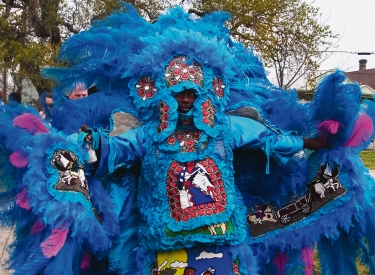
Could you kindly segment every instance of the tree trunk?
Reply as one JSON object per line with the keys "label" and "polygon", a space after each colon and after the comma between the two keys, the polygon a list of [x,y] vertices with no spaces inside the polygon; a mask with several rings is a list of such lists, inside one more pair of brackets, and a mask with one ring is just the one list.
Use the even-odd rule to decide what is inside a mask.
{"label": "tree trunk", "polygon": [[5,66],[4,64],[3,71],[3,101],[6,102],[7,102],[7,71]]}

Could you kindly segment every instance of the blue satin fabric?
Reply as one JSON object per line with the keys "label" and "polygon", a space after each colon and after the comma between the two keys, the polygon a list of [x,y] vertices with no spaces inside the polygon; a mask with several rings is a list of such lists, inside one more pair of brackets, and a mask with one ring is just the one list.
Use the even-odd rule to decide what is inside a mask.
{"label": "blue satin fabric", "polygon": [[131,166],[134,162],[138,160],[142,160],[144,153],[144,149],[145,137],[146,133],[144,127],[146,126],[141,126],[141,127],[131,130],[120,135],[115,137],[111,137],[103,133],[99,133],[100,139],[100,143],[101,153],[100,162],[95,174],[96,176],[100,176],[109,172],[110,173],[114,172],[114,170],[120,167],[127,166],[125,167]]}
{"label": "blue satin fabric", "polygon": [[284,164],[287,162],[292,155],[303,149],[303,140],[300,136],[288,134],[277,134],[266,126],[251,119],[237,116],[227,116],[227,120],[232,133],[232,148],[236,149],[243,146],[247,146],[251,148],[262,148],[265,152],[268,159],[268,163],[266,169],[266,173],[269,174],[269,160],[270,156],[275,157],[280,162]]}
{"label": "blue satin fabric", "polygon": [[227,116],[227,120],[230,128],[233,134],[232,139],[233,137],[233,150],[246,145],[255,148],[264,147],[267,139],[271,137],[275,137],[272,140],[272,145],[273,150],[270,151],[275,151],[281,155],[291,155],[297,152],[303,148],[303,141],[300,136],[292,135],[277,135],[270,129],[264,125],[254,120],[247,118],[235,116]]}

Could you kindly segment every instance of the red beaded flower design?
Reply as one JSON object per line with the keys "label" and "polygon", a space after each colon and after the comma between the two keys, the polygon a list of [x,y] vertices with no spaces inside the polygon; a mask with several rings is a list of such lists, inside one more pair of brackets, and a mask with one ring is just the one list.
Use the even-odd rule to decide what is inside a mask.
{"label": "red beaded flower design", "polygon": [[212,127],[214,126],[214,122],[216,110],[213,106],[213,105],[210,99],[207,99],[206,101],[202,103],[202,122]]}
{"label": "red beaded flower design", "polygon": [[168,88],[184,81],[191,81],[197,84],[203,88],[204,82],[204,78],[203,74],[202,69],[198,63],[194,61],[189,67],[186,63],[187,57],[181,56],[172,59],[169,64],[166,68],[165,76],[165,80]]}
{"label": "red beaded flower design", "polygon": [[157,91],[154,80],[153,80],[149,77],[144,77],[140,79],[136,85],[135,85],[139,96],[144,100],[149,99],[151,99]]}
{"label": "red beaded flower design", "polygon": [[168,127],[168,122],[169,116],[168,112],[170,109],[170,108],[165,102],[161,101],[159,105],[159,119],[160,123],[157,129],[157,131],[159,134]]}
{"label": "red beaded flower design", "polygon": [[196,130],[176,130],[174,133],[167,138],[167,143],[171,145],[175,144],[177,139],[180,145],[180,150],[182,153],[193,152],[197,151],[197,147],[198,141],[200,137],[200,131]]}
{"label": "red beaded flower design", "polygon": [[219,99],[223,97],[224,95],[224,91],[225,87],[226,87],[221,78],[215,77],[212,83],[212,88],[214,92],[218,97]]}

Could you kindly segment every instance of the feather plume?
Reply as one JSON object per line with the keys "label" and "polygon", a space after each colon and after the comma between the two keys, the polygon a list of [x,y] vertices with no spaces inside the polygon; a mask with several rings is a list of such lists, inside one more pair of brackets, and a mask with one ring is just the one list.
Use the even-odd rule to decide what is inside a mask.
{"label": "feather plume", "polygon": [[41,133],[45,133],[49,132],[49,131],[43,122],[41,118],[36,116],[29,113],[26,113],[16,117],[13,122],[13,125],[21,128],[24,129],[33,134]]}
{"label": "feather plume", "polygon": [[344,143],[344,146],[351,147],[359,147],[361,146],[372,137],[374,130],[373,122],[369,116],[365,114],[364,114],[359,117],[360,118],[356,121],[353,132],[349,139],[349,140]]}
{"label": "feather plume", "polygon": [[319,258],[322,270],[322,274],[332,275],[335,274],[358,274],[356,265],[357,249],[356,239],[351,238],[350,233],[342,232],[337,239],[333,241],[324,237],[316,244],[318,244]]}
{"label": "feather plume", "polygon": [[286,254],[282,254],[279,252],[277,252],[272,262],[274,263],[280,275],[284,275],[284,269],[287,263],[288,259],[288,255]]}
{"label": "feather plume", "polygon": [[79,274],[76,269],[80,263],[78,261],[74,261],[79,257],[79,251],[76,249],[81,246],[76,239],[70,238],[66,240],[65,245],[61,249],[60,253],[50,260],[50,261],[44,270],[43,275],[66,275]]}
{"label": "feather plume", "polygon": [[35,235],[45,228],[44,224],[38,219],[37,219],[34,224],[31,230],[31,235]]}
{"label": "feather plume", "polygon": [[332,120],[325,120],[318,125],[318,129],[320,133],[320,136],[325,140],[331,136],[332,134],[336,134],[338,132],[340,124],[338,121]]}
{"label": "feather plume", "polygon": [[22,154],[23,153],[19,151],[15,151],[14,153],[10,155],[10,161],[14,166],[18,168],[22,168],[28,165],[28,161],[27,157]]}
{"label": "feather plume", "polygon": [[312,248],[310,247],[303,247],[301,251],[301,258],[305,266],[305,275],[311,275],[313,270],[314,262],[313,255],[314,253]]}
{"label": "feather plume", "polygon": [[29,205],[29,199],[27,197],[27,188],[23,188],[16,196],[16,202],[20,207],[24,209],[29,210],[31,209]]}
{"label": "feather plume", "polygon": [[31,250],[27,251],[30,252],[28,256],[26,261],[21,265],[17,267],[17,270],[12,274],[33,275],[37,275],[44,274],[43,270],[47,265],[50,260],[45,257],[44,256],[41,252],[39,248],[39,250],[35,249],[36,250]]}
{"label": "feather plume", "polygon": [[59,228],[54,228],[50,236],[40,245],[42,249],[42,253],[46,256],[44,257],[50,258],[57,255],[57,254],[63,246],[66,240],[69,229],[67,229],[63,230]]}
{"label": "feather plume", "polygon": [[91,257],[91,255],[89,251],[86,251],[82,258],[82,260],[80,266],[81,269],[88,269],[86,268],[90,267]]}

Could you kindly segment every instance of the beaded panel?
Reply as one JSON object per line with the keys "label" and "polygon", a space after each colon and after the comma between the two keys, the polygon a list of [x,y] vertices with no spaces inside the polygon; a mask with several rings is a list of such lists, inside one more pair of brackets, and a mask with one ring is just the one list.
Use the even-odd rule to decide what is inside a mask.
{"label": "beaded panel", "polygon": [[190,65],[185,64],[187,57],[183,56],[179,56],[172,59],[169,64],[166,68],[165,76],[165,80],[168,88],[184,81],[190,81],[202,87],[204,86],[204,78],[201,66],[195,61]]}
{"label": "beaded panel", "polygon": [[169,112],[170,108],[165,102],[161,101],[159,105],[159,119],[160,123],[157,129],[157,131],[159,134],[168,127]]}
{"label": "beaded panel", "polygon": [[157,91],[154,80],[153,80],[149,77],[144,77],[140,79],[136,85],[137,92],[140,97],[144,100],[150,99],[154,96]]}
{"label": "beaded panel", "polygon": [[221,172],[213,159],[207,157],[201,161],[182,163],[175,161],[173,161],[168,171],[167,178],[167,192],[168,200],[170,205],[171,217],[177,221],[186,221],[201,216],[208,216],[220,213],[224,211],[227,203],[226,199],[226,195]]}
{"label": "beaded panel", "polygon": [[178,141],[180,145],[180,150],[182,153],[193,152],[197,151],[197,149],[198,141],[201,135],[200,136],[200,131],[196,130],[176,130],[174,133],[167,138],[167,143],[171,145],[173,145]]}
{"label": "beaded panel", "polygon": [[212,103],[210,99],[207,99],[206,101],[202,103],[202,122],[212,127],[214,126],[214,122],[216,110]]}
{"label": "beaded panel", "polygon": [[214,92],[220,100],[224,95],[224,91],[225,87],[226,87],[221,78],[215,77],[212,83],[212,88]]}

